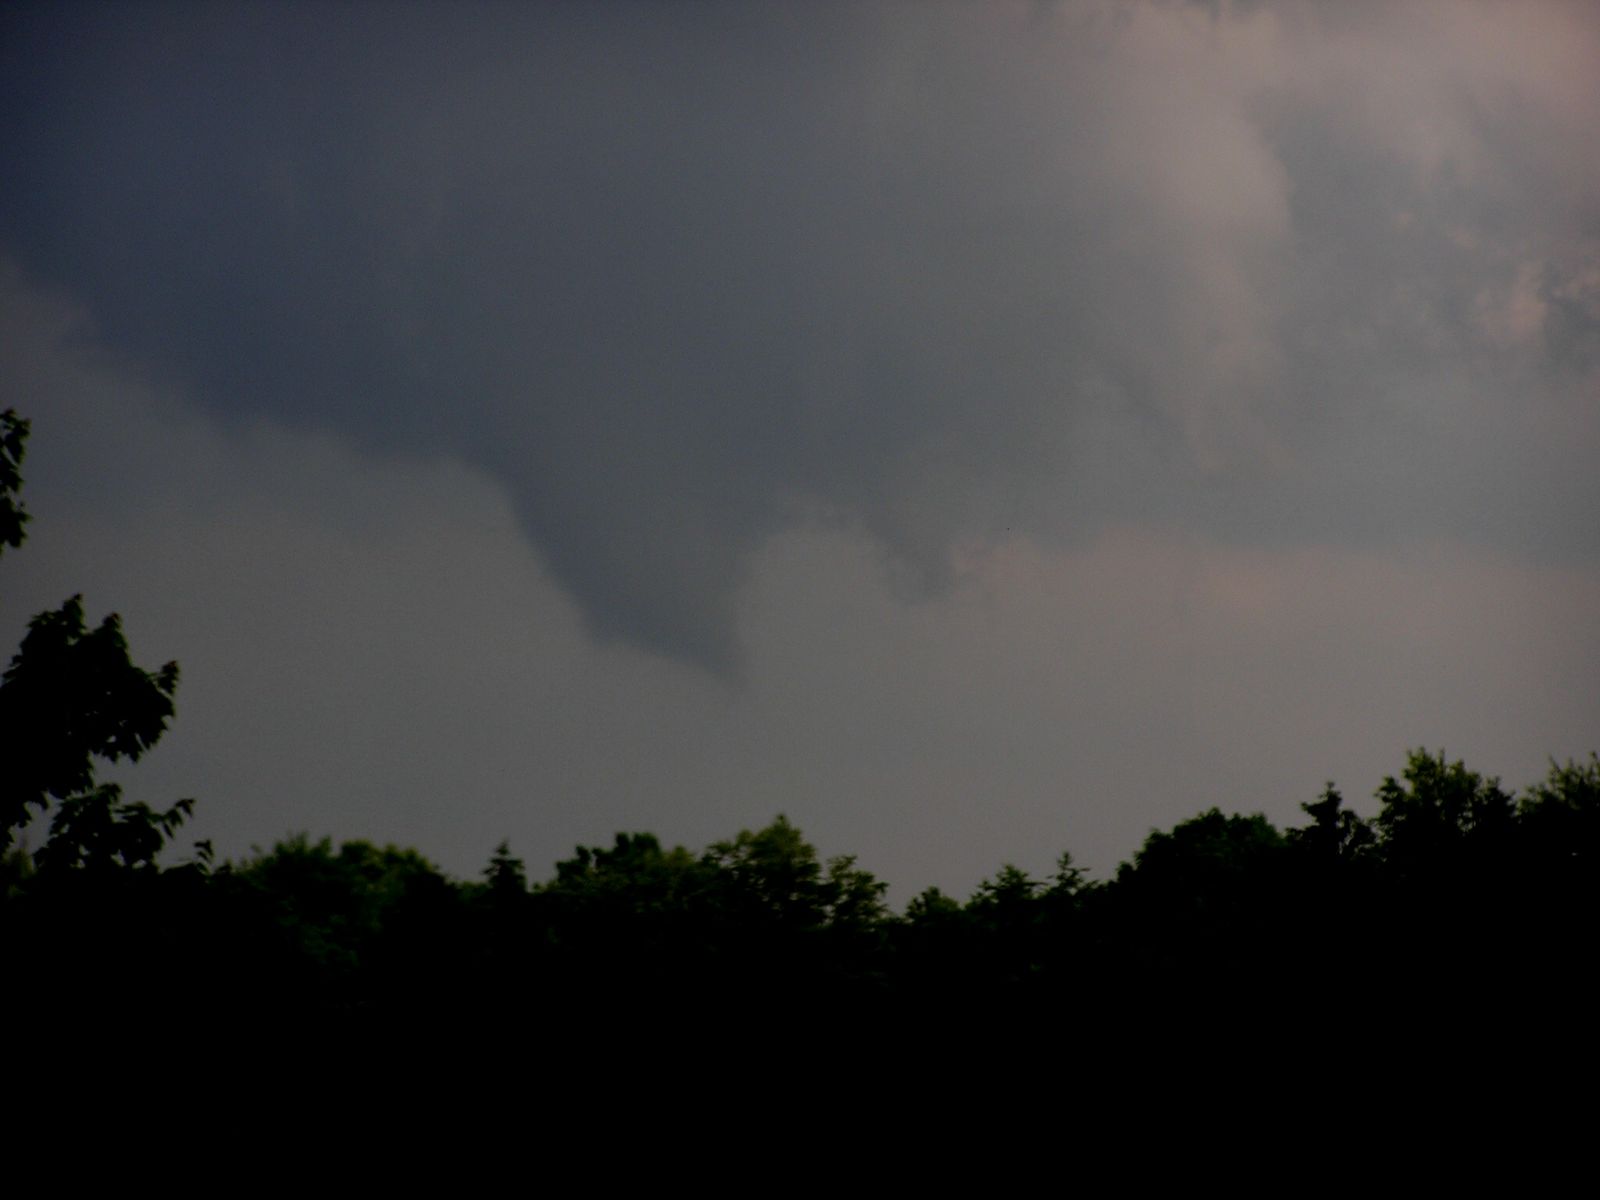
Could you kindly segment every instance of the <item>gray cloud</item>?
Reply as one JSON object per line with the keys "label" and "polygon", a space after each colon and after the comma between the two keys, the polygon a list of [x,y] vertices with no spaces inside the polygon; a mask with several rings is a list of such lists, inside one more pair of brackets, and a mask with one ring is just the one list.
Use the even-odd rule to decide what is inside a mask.
{"label": "gray cloud", "polygon": [[0,199],[0,241],[31,279],[67,289],[89,307],[104,342],[238,426],[263,415],[388,454],[455,456],[505,486],[516,517],[593,632],[727,671],[740,663],[736,598],[762,545],[799,522],[863,531],[888,550],[901,590],[928,596],[953,586],[952,549],[1009,532],[1072,548],[1117,524],[1143,523],[1247,546],[1395,547],[1453,538],[1551,562],[1592,561],[1600,547],[1596,383],[1600,366],[1600,165],[1591,150],[1600,97],[1597,21],[1580,7],[1264,5],[1231,7],[1101,3],[1046,6],[573,5],[327,9],[318,5],[128,11],[12,7],[5,18],[2,156],[26,185]]}
{"label": "gray cloud", "polygon": [[1542,774],[1546,754],[1583,753],[1598,726],[1600,566],[1540,564],[1473,544],[1261,547],[1149,523],[1110,526],[1072,541],[973,535],[954,544],[944,589],[909,602],[892,554],[864,530],[803,521],[753,553],[730,613],[744,655],[742,687],[624,641],[596,642],[564,586],[528,550],[511,488],[458,457],[373,451],[351,439],[268,420],[228,421],[149,380],[98,343],[71,302],[41,292],[0,272],[0,375],[28,397],[35,424],[26,465],[31,539],[0,571],[0,626],[15,643],[26,617],[81,591],[92,616],[118,608],[139,663],[182,662],[178,722],[157,752],[122,774],[135,800],[200,799],[189,837],[210,837],[230,857],[296,829],[417,846],[457,875],[472,876],[504,837],[541,877],[576,844],[604,843],[618,829],[649,829],[696,847],[787,811],[827,854],[848,852],[895,884],[897,902],[930,883],[962,895],[1007,859],[1039,874],[1066,848],[1104,877],[1147,833],[1217,803],[1290,822],[1331,776],[1358,805],[1409,744],[1439,745],[1517,786]]}

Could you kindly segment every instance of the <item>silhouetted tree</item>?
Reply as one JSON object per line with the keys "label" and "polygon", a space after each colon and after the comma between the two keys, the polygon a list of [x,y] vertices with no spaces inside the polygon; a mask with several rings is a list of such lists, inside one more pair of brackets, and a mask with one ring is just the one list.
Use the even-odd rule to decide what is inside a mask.
{"label": "silhouetted tree", "polygon": [[1419,749],[1410,752],[1401,780],[1388,775],[1376,793],[1381,807],[1375,820],[1379,850],[1386,860],[1402,871],[1425,870],[1455,856],[1467,843],[1505,839],[1509,836],[1516,809],[1511,796],[1500,788],[1499,781],[1468,770],[1461,761],[1449,762],[1441,752],[1435,755]]}
{"label": "silhouetted tree", "polygon": [[1288,831],[1289,842],[1302,850],[1308,858],[1320,865],[1348,863],[1371,849],[1375,839],[1371,827],[1354,812],[1344,807],[1343,797],[1331,780],[1317,801],[1303,803],[1300,809],[1312,818],[1312,825]]}
{"label": "silhouetted tree", "polygon": [[1111,922],[1107,935],[1124,967],[1145,986],[1167,992],[1178,980],[1196,1005],[1210,999],[1236,996],[1258,986],[1275,971],[1277,950],[1293,921],[1284,904],[1288,874],[1283,835],[1262,815],[1225,815],[1215,808],[1175,826],[1170,832],[1152,832],[1131,863],[1120,867],[1103,915]]}
{"label": "silhouetted tree", "polygon": [[[179,668],[173,662],[152,673],[133,665],[115,613],[91,631],[84,624],[81,596],[73,596],[58,610],[37,614],[0,681],[0,852],[9,849],[19,829],[54,805],[48,836],[32,862],[21,852],[7,855],[3,925],[14,968],[27,974],[36,999],[66,1012],[96,1004],[96,997],[118,996],[125,1004],[157,1005],[182,989],[195,961],[188,953],[196,887],[208,867],[209,849],[181,871],[162,873],[155,857],[192,810],[192,800],[181,800],[164,811],[124,800],[119,785],[95,783],[98,761],[136,760],[157,742],[171,718]],[[29,425],[10,410],[0,415],[0,550],[21,546],[28,517],[16,500]]]}
{"label": "silhouetted tree", "polygon": [[[146,865],[191,809],[189,800],[162,812],[123,803],[117,786],[95,787],[95,760],[136,760],[158,741],[172,715],[179,668],[171,661],[154,673],[133,665],[116,613],[90,632],[85,625],[81,596],[73,596],[59,609],[34,616],[20,647],[0,681],[0,851],[9,847],[16,831],[56,800],[61,801],[42,859],[59,866]],[[29,424],[9,410],[0,415],[0,549],[22,545],[27,515],[15,502]]]}
{"label": "silhouetted tree", "polygon": [[464,985],[471,952],[462,936],[465,921],[461,891],[415,850],[348,840],[335,849],[329,838],[313,841],[303,833],[278,842],[271,850],[220,870],[214,881],[215,902],[229,915],[228,964],[236,988],[253,1005],[301,1015],[391,1015],[422,1007],[456,1003],[452,993]]}
{"label": "silhouetted tree", "polygon": [[486,889],[489,895],[498,899],[525,897],[528,890],[528,885],[524,863],[511,854],[508,842],[502,841],[495,849],[488,866],[484,872]]}
{"label": "silhouetted tree", "polygon": [[1595,930],[1600,927],[1600,758],[1592,753],[1586,762],[1552,763],[1545,779],[1527,788],[1517,805],[1518,840],[1515,855],[1501,867],[1499,892],[1516,911],[1517,976],[1531,985],[1540,985],[1547,994],[1562,994],[1564,1004],[1591,1004],[1599,998],[1590,965]]}
{"label": "silhouetted tree", "polygon": [[0,413],[0,556],[7,545],[15,549],[21,545],[25,537],[23,526],[31,517],[17,499],[23,481],[20,471],[31,423],[16,414],[14,410],[8,409]]}

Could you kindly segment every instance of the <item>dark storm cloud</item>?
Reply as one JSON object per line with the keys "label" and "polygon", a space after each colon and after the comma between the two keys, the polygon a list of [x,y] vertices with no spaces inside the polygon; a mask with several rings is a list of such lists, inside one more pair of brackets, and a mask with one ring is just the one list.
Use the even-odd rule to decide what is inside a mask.
{"label": "dark storm cloud", "polygon": [[1221,6],[820,6],[634,4],[471,7],[9,8],[0,67],[8,189],[0,205],[0,243],[30,277],[67,289],[89,307],[107,344],[179,383],[219,414],[331,428],[359,446],[455,455],[505,482],[524,527],[596,631],[719,667],[735,663],[733,600],[753,551],[800,516],[862,527],[888,547],[912,588],[938,587],[954,544],[1011,529],[1070,543],[1110,522],[1169,524],[1252,545],[1453,537],[1560,558],[1600,551],[1593,400],[1600,359],[1600,189],[1593,163],[1595,22],[1579,8],[1506,16],[1471,6]]}

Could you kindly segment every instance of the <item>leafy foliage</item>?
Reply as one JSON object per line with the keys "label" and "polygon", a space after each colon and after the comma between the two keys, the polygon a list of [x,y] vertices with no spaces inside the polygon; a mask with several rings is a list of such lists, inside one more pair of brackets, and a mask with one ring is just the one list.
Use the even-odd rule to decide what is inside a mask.
{"label": "leafy foliage", "polygon": [[[152,673],[134,665],[115,613],[91,630],[85,626],[81,596],[74,596],[58,609],[36,615],[0,682],[0,852],[4,852],[5,880],[0,930],[18,968],[28,968],[34,1003],[65,1013],[94,1006],[96,996],[119,993],[130,1006],[157,1005],[170,989],[181,993],[190,981],[197,939],[194,922],[205,906],[200,888],[209,870],[209,845],[197,861],[163,873],[155,862],[161,849],[193,810],[187,798],[164,810],[124,800],[119,784],[96,784],[96,761],[137,760],[159,740],[172,716],[179,669],[171,662]],[[9,410],[0,415],[0,549],[22,545],[28,516],[16,500],[29,423]],[[55,804],[47,838],[35,858],[11,847],[17,831]]]}
{"label": "leafy foliage", "polygon": [[1410,754],[1401,781],[1387,776],[1376,793],[1381,807],[1375,822],[1383,852],[1389,859],[1409,865],[1419,865],[1448,854],[1466,844],[1507,836],[1515,813],[1512,797],[1499,787],[1499,781],[1468,770],[1461,761],[1449,762],[1441,751],[1437,756],[1418,749]]}
{"label": "leafy foliage", "polygon": [[[63,834],[111,825],[165,835],[175,826],[131,810],[95,822],[94,811],[116,809],[120,794],[116,788],[95,789],[95,760],[138,759],[159,740],[172,716],[179,667],[171,661],[153,674],[132,664],[117,614],[110,615],[94,631],[85,628],[81,596],[73,596],[60,609],[35,616],[19,650],[0,680],[0,750],[8,767],[0,783],[0,820],[6,845],[15,829],[30,820],[30,808],[47,809],[52,799],[65,801],[77,797],[74,814],[58,820],[56,830]],[[137,853],[133,842],[124,847]]]}
{"label": "leafy foliage", "polygon": [[[639,832],[577,851],[540,884],[502,842],[477,882],[455,884],[413,850],[295,836],[240,862],[155,870],[156,839],[117,831],[129,811],[169,833],[187,809],[160,815],[91,791],[61,804],[61,844],[85,847],[82,857],[60,862],[41,851],[39,874],[14,880],[8,919],[32,922],[23,944],[67,978],[83,969],[51,955],[67,934],[125,973],[135,950],[173,981],[192,980],[194,952],[206,943],[213,986],[224,986],[235,1008],[295,1020],[407,1020],[425,1011],[521,1021],[537,1013],[565,1028],[677,1026],[784,1012],[811,1022],[889,1022],[905,1037],[932,1038],[954,1021],[1037,1027],[1070,1011],[1093,1027],[1160,1021],[1164,996],[1212,1018],[1264,1000],[1328,1020],[1382,997],[1395,1013],[1434,1013],[1452,987],[1510,1004],[1492,979],[1513,971],[1519,987],[1572,993],[1596,915],[1600,763],[1566,764],[1505,810],[1498,786],[1439,756],[1418,754],[1378,791],[1379,815],[1370,822],[1347,810],[1335,788],[1305,806],[1310,823],[1283,834],[1264,818],[1211,811],[1152,835],[1112,881],[1091,884],[1066,854],[1047,880],[1006,865],[963,901],[929,888],[894,916],[883,903],[884,886],[846,856],[826,862],[787,818],[692,852]],[[121,921],[115,941],[97,933],[114,897]],[[1492,875],[1473,846],[1480,839],[1499,856]],[[166,890],[137,892],[128,888],[139,877]]]}
{"label": "leafy foliage", "polygon": [[22,484],[20,469],[25,453],[25,445],[30,429],[30,423],[17,415],[14,410],[8,409],[0,413],[0,555],[7,546],[18,548],[25,538],[23,526],[31,518],[16,498]]}
{"label": "leafy foliage", "polygon": [[[16,831],[54,800],[62,801],[40,862],[57,868],[118,862],[125,866],[145,866],[193,808],[190,800],[162,812],[122,802],[120,787],[95,785],[95,761],[137,760],[159,740],[173,714],[179,667],[173,661],[150,673],[132,664],[118,615],[110,614],[93,630],[86,629],[81,595],[71,597],[60,609],[35,615],[16,655],[0,679],[0,792],[0,852],[10,846]],[[29,424],[9,410],[0,416],[0,544],[21,545],[26,515],[14,502]]]}
{"label": "leafy foliage", "polygon": [[179,800],[171,809],[157,811],[142,803],[123,803],[120,786],[110,783],[64,799],[53,818],[50,837],[37,855],[40,871],[152,868],[163,845],[192,812],[193,800]]}

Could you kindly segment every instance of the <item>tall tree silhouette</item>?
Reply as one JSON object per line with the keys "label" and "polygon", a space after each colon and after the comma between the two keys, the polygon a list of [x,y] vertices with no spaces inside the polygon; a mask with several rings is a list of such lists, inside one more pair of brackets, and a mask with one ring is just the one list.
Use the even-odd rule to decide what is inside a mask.
{"label": "tall tree silhouette", "polygon": [[[41,867],[61,868],[147,865],[190,811],[192,800],[162,811],[123,802],[117,784],[95,785],[96,761],[137,760],[159,740],[173,714],[179,667],[173,661],[150,673],[132,663],[118,614],[112,613],[91,631],[85,626],[82,596],[73,596],[58,609],[36,615],[0,683],[0,842],[0,852],[10,847],[17,830],[59,800],[49,839],[40,855]],[[27,515],[16,502],[29,423],[10,410],[0,415],[0,548],[21,546]]]}

